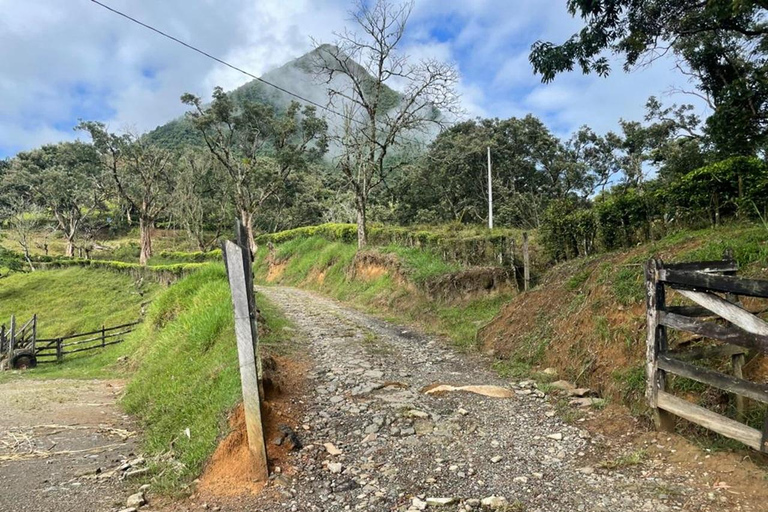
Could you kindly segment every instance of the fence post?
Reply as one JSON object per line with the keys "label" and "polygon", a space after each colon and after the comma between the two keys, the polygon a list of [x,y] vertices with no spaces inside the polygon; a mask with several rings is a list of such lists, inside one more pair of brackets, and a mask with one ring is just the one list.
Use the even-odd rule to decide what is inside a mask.
{"label": "fence post", "polygon": [[519,284],[517,280],[517,271],[515,262],[516,244],[515,238],[513,234],[510,240],[510,258],[512,269],[512,273],[515,290],[519,293],[520,289]]}
{"label": "fence post", "polygon": [[105,346],[105,327],[106,326],[102,325],[101,336],[101,345],[103,349]]}
{"label": "fence post", "polygon": [[261,413],[261,399],[259,389],[259,380],[256,351],[257,337],[248,289],[250,282],[248,275],[250,271],[250,257],[247,249],[229,241],[224,241],[223,252],[231,291],[235,322],[239,364],[248,442],[250,451],[253,456],[257,480],[264,481],[268,479],[268,470],[266,450]]}
{"label": "fence post", "polygon": [[56,342],[56,351],[57,363],[61,362],[63,358],[63,349],[62,345],[63,343],[63,338],[58,338]]}
{"label": "fence post", "polygon": [[645,266],[647,322],[646,371],[646,396],[654,417],[654,421],[657,429],[671,432],[674,428],[674,416],[658,407],[658,390],[665,391],[666,376],[664,371],[659,369],[657,360],[659,353],[667,351],[666,327],[660,324],[659,311],[664,310],[665,300],[664,284],[659,282],[658,278],[662,263],[659,259],[650,259]]}
{"label": "fence post", "polygon": [[530,287],[530,267],[529,246],[528,233],[523,231],[523,247],[524,279],[524,290],[528,291]]}
{"label": "fence post", "polygon": [[36,334],[37,328],[37,315],[35,314],[33,315],[32,332],[32,350],[33,354],[35,354],[36,348],[36,344],[37,338]]}
{"label": "fence post", "polygon": [[12,315],[10,325],[10,333],[8,347],[8,357],[9,365],[12,361],[15,342],[15,336],[16,324],[15,315]]}

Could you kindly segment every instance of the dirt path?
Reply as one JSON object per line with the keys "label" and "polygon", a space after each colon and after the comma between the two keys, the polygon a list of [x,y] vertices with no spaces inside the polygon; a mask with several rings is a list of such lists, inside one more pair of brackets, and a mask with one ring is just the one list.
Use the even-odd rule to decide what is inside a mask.
{"label": "dirt path", "polygon": [[[308,377],[311,393],[304,398],[305,418],[293,425],[305,447],[291,457],[289,465],[259,496],[238,505],[204,504],[222,510],[298,511],[302,512],[355,510],[382,511],[431,510],[440,501],[450,503],[444,510],[478,510],[482,509],[573,512],[582,511],[760,510],[736,503],[734,496],[723,490],[708,492],[700,487],[701,475],[689,474],[660,460],[636,462],[630,456],[621,458],[634,447],[613,448],[585,430],[563,422],[541,392],[525,382],[509,384],[487,369],[489,362],[453,352],[439,340],[428,338],[371,318],[328,299],[295,289],[271,287],[258,290],[279,305],[310,341],[310,357],[314,365]],[[513,389],[513,398],[491,398],[456,391],[438,396],[424,394],[422,388],[437,383],[456,385],[498,385]],[[330,443],[342,453],[330,454],[324,443]],[[196,511],[202,506],[202,500],[189,508]],[[600,465],[607,460],[613,470]]]}
{"label": "dirt path", "polygon": [[110,471],[135,458],[134,432],[131,423],[116,407],[115,402],[123,384],[117,381],[36,380],[13,380],[0,385],[0,511],[27,512],[110,511],[122,508],[126,498],[138,484],[130,479],[123,483],[117,474],[110,476]]}

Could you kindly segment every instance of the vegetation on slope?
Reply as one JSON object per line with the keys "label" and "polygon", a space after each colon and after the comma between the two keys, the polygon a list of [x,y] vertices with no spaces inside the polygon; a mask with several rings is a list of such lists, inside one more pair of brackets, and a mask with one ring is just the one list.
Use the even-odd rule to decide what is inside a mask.
{"label": "vegetation on slope", "polygon": [[466,270],[463,266],[445,260],[429,250],[390,245],[369,251],[359,252],[353,243],[328,240],[322,236],[294,237],[276,246],[273,254],[263,245],[256,254],[255,273],[257,280],[266,283],[277,283],[303,287],[319,291],[372,312],[384,313],[396,321],[417,324],[428,331],[448,336],[461,348],[473,346],[478,328],[491,320],[511,297],[511,289],[443,298],[430,297],[424,288],[427,284],[442,277]]}
{"label": "vegetation on slope", "polygon": [[16,315],[17,321],[26,322],[33,314],[38,314],[38,337],[54,337],[95,330],[107,326],[123,324],[137,320],[141,314],[142,304],[148,303],[161,287],[151,282],[138,283],[130,276],[99,269],[67,268],[66,269],[29,273],[17,273],[4,278],[0,287],[0,323],[8,324],[11,315]]}
{"label": "vegetation on slope", "polygon": [[[656,256],[670,262],[713,260],[721,259],[725,249],[731,249],[741,268],[740,275],[765,278],[768,264],[768,244],[764,227],[742,225],[695,231],[682,231],[659,240],[630,250],[571,261],[553,268],[538,287],[513,299],[479,336],[481,347],[498,357],[497,368],[508,375],[524,376],[546,367],[555,367],[561,377],[596,390],[605,397],[627,404],[639,415],[646,411],[643,393],[645,386],[645,317],[643,264],[651,257]],[[711,408],[730,415],[733,405],[727,395],[685,379],[673,377],[669,381],[672,390],[684,394]],[[765,360],[759,355],[745,366],[745,377],[762,379],[766,374]],[[670,340],[673,344],[686,337],[670,329]],[[678,294],[671,294],[670,300],[682,302]],[[720,361],[721,370],[727,370],[726,361]],[[756,306],[748,300],[747,306]]]}

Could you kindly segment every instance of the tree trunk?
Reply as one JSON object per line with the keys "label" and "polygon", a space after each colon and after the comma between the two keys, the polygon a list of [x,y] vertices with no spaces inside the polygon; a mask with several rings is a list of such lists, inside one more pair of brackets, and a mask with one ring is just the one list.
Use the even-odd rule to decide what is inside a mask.
{"label": "tree trunk", "polygon": [[74,235],[73,234],[67,236],[67,243],[65,255],[68,257],[74,257]]}
{"label": "tree trunk", "polygon": [[357,221],[358,249],[362,249],[366,247],[368,243],[367,234],[366,199],[361,195],[359,193],[356,199]]}
{"label": "tree trunk", "polygon": [[146,265],[149,259],[152,255],[152,247],[151,232],[154,226],[153,220],[140,217],[140,258],[139,263],[142,265]]}
{"label": "tree trunk", "polygon": [[255,255],[257,248],[254,235],[252,221],[253,214],[245,210],[241,210],[240,214],[241,218],[241,221],[245,227],[252,255]]}

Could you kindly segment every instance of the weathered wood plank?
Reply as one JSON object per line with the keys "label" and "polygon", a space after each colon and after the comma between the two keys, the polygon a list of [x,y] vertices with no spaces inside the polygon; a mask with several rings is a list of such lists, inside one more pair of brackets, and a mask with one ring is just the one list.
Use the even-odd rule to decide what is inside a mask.
{"label": "weathered wood plank", "polygon": [[738,271],[738,265],[736,262],[727,260],[717,260],[713,261],[690,262],[680,263],[664,263],[664,269],[683,271],[692,271],[708,273],[727,272],[733,272]]}
{"label": "weathered wood plank", "polygon": [[738,306],[712,293],[698,292],[686,290],[678,290],[678,292],[687,298],[708,309],[737,326],[746,331],[757,335],[768,336],[768,323]]}
{"label": "weathered wood plank", "polygon": [[715,274],[667,269],[661,269],[660,274],[660,279],[677,289],[689,289],[695,291],[716,291],[756,297],[768,298],[768,281],[742,278],[733,276],[723,276]]}
{"label": "weathered wood plank", "polygon": [[734,376],[723,374],[713,370],[677,360],[668,356],[659,354],[658,359],[658,366],[668,372],[700,382],[726,391],[744,396],[763,403],[768,403],[768,385],[764,384],[763,385],[750,382]]}
{"label": "weathered wood plank", "polygon": [[768,337],[756,335],[747,332],[737,327],[729,326],[723,326],[713,322],[709,322],[670,313],[660,312],[660,321],[662,324],[672,328],[700,335],[704,337],[736,345],[750,349],[756,349],[768,353]]}
{"label": "weathered wood plank", "polygon": [[646,395],[653,412],[654,421],[658,430],[670,431],[674,429],[674,418],[657,406],[656,401],[657,392],[664,391],[666,384],[665,372],[659,369],[657,362],[657,357],[659,353],[667,351],[667,335],[665,326],[660,322],[661,314],[665,307],[665,289],[658,279],[658,272],[661,267],[661,261],[656,259],[650,259],[645,266],[647,323],[646,366]]}
{"label": "weathered wood plank", "polygon": [[721,345],[688,349],[681,349],[667,352],[666,355],[679,360],[690,361],[720,357],[731,357],[735,355],[744,354],[748,351],[744,347],[727,344]]}
{"label": "weathered wood plank", "polygon": [[256,479],[266,481],[268,477],[267,455],[262,422],[255,345],[256,341],[249,302],[248,281],[246,273],[250,270],[246,267],[244,253],[245,249],[230,241],[224,241],[223,246],[233,305],[241,382],[249,448],[254,460]]}
{"label": "weathered wood plank", "polygon": [[657,398],[659,407],[680,417],[738,441],[757,450],[761,450],[761,432],[748,426],[686,401],[668,393],[660,391]]}
{"label": "weathered wood plank", "polygon": [[709,317],[716,316],[716,314],[709,310],[703,307],[697,306],[668,306],[664,308],[666,312],[692,317]]}
{"label": "weathered wood plank", "polygon": [[[741,354],[734,354],[731,358],[734,377],[741,379],[743,378],[743,367],[745,363],[745,356],[742,352]],[[737,394],[735,398],[737,415],[737,419],[743,422],[745,418],[745,409],[746,405],[744,396]]]}

